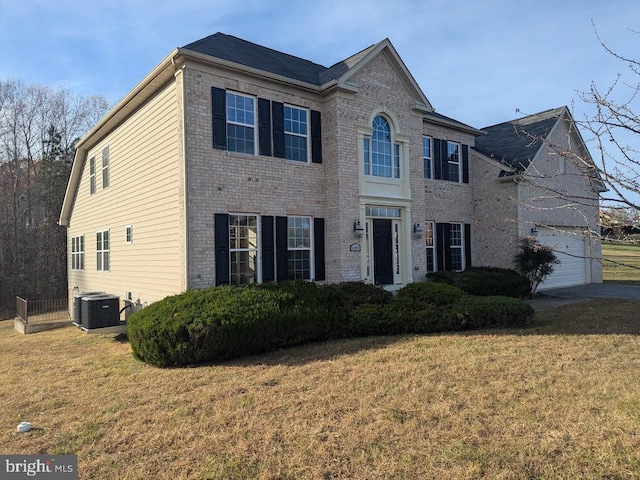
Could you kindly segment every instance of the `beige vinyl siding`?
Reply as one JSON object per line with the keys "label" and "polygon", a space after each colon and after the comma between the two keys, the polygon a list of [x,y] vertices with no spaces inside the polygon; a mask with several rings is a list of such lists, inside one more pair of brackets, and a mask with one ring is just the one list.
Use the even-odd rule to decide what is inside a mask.
{"label": "beige vinyl siding", "polygon": [[[69,288],[72,295],[74,285],[81,291],[105,291],[119,296],[122,300],[126,292],[131,292],[134,300],[149,303],[185,289],[184,272],[185,248],[183,234],[184,201],[182,197],[183,185],[183,172],[179,133],[181,129],[176,85],[174,81],[88,151],[71,218],[68,237],[85,234],[85,271],[69,270]],[[110,187],[102,189],[101,171],[97,172],[97,191],[90,196],[89,189],[88,158],[99,153],[108,144],[110,155]],[[96,231],[110,230],[110,267],[108,272],[96,272]],[[130,225],[133,231],[132,243],[126,243],[126,228]]]}

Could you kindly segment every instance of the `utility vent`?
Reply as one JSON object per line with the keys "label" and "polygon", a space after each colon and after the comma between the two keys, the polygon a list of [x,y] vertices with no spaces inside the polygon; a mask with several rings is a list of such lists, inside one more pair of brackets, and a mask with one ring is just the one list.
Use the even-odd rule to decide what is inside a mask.
{"label": "utility vent", "polygon": [[96,295],[104,295],[106,292],[82,292],[74,294],[73,303],[73,323],[78,326],[82,326],[82,313],[81,298]]}
{"label": "utility vent", "polygon": [[119,303],[119,296],[108,294],[101,295],[95,295],[85,296],[81,298],[81,306],[82,326],[88,329],[104,328],[105,327],[118,326],[120,322]]}

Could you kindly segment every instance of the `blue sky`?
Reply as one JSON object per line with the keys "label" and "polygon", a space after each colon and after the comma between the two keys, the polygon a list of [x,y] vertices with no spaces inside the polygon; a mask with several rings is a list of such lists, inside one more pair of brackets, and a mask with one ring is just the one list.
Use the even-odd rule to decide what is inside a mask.
{"label": "blue sky", "polygon": [[640,3],[636,0],[540,0],[533,2],[498,0],[388,0],[384,1],[338,0],[293,1],[273,0],[102,0],[0,0],[0,80],[14,79],[55,87],[68,87],[84,95],[100,94],[114,104],[175,48],[220,31],[328,66],[388,36],[428,99],[439,112],[479,128],[562,105],[570,105],[577,119],[586,111],[576,92],[588,89],[592,81],[602,89],[612,83],[618,73],[628,74],[628,69],[605,52],[599,44],[591,23],[593,19],[602,39],[615,50],[633,57],[640,51],[640,37],[627,29],[640,29]]}

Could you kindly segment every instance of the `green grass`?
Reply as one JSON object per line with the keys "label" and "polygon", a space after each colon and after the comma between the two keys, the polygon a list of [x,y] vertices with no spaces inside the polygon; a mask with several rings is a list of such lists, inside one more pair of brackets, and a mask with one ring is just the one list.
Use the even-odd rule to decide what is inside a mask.
{"label": "green grass", "polygon": [[603,276],[605,281],[619,281],[631,283],[640,282],[640,246],[632,245],[602,244],[603,264]]}

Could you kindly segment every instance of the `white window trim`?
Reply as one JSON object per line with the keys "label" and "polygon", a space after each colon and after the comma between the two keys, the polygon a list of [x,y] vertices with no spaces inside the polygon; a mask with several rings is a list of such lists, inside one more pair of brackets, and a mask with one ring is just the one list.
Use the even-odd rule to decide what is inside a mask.
{"label": "white window trim", "polygon": [[[458,142],[447,141],[447,165],[457,165],[458,177],[457,181],[449,180],[455,183],[462,183],[462,158],[461,160],[462,152],[462,144]],[[453,145],[457,146],[457,161],[451,161],[449,155],[449,145]],[[449,174],[449,172],[446,173]]]}
{"label": "white window trim", "polygon": [[[437,255],[436,228],[436,222],[432,221],[425,221],[425,250],[431,250],[433,255],[433,269],[429,271],[428,264],[426,265],[428,273],[432,273],[437,271]],[[429,227],[431,232],[431,245],[427,245],[426,242],[428,239],[427,232],[429,231]]]}
{"label": "white window trim", "polygon": [[[109,229],[104,229],[96,231],[96,270],[99,272],[110,272],[111,264],[111,237]],[[98,250],[97,245],[97,236],[101,234],[101,243],[104,247],[104,233],[107,233],[108,240],[108,244],[109,248],[107,249],[102,248],[101,250]],[[105,257],[105,252],[107,254],[108,264],[106,269],[104,261]],[[100,265],[98,265],[97,256],[101,254],[101,260]]]}
{"label": "white window trim", "polygon": [[[434,168],[433,161],[433,137],[425,135],[423,135],[422,153],[423,163],[423,179],[433,179]],[[429,155],[428,157],[424,155],[424,143],[425,139],[429,141]],[[424,164],[428,161],[430,166],[429,171],[429,175],[428,177],[424,175]]]}
{"label": "white window trim", "polygon": [[[257,97],[252,95],[230,90],[226,90],[225,97],[225,108],[226,130],[226,134],[227,136],[225,140],[227,145],[226,150],[228,153],[242,155],[251,155],[256,156],[258,152],[258,130],[257,107]],[[228,95],[230,94],[251,99],[253,103],[253,125],[230,120],[227,109],[228,109]],[[253,142],[254,148],[252,153],[234,151],[229,149],[228,125],[236,125],[253,129],[253,134],[254,140]]]}
{"label": "white window trim", "polygon": [[261,218],[259,214],[234,212],[235,213],[229,213],[229,217],[235,216],[256,217],[256,248],[235,248],[231,246],[231,222],[229,222],[229,279],[231,284],[235,285],[239,285],[239,284],[231,282],[232,274],[232,260],[231,262],[232,253],[243,252],[255,252],[256,272],[256,276],[255,283],[262,283],[262,273],[261,266],[262,262],[261,228]]}
{"label": "white window trim", "polygon": [[104,189],[110,187],[110,154],[109,147],[107,144],[102,150],[102,188]]}
{"label": "white window trim", "polygon": [[[367,133],[363,133],[361,141],[362,143],[362,167],[363,175],[370,178],[390,180],[398,181],[403,179],[403,171],[404,147],[403,142],[398,139],[392,121],[382,112],[375,115],[372,120],[370,125],[367,129]],[[373,122],[377,116],[381,117],[389,124],[391,149],[390,156],[390,166],[391,176],[379,176],[373,174],[372,151],[373,144],[372,143],[374,133]],[[368,149],[364,149],[365,141],[368,142]],[[398,176],[395,176],[396,164],[397,163]],[[366,173],[366,167],[368,167],[368,173]],[[396,163],[396,152],[398,157]]]}
{"label": "white window trim", "polygon": [[393,281],[395,285],[402,283],[402,242],[401,244],[402,235],[401,231],[402,225],[400,220],[392,220],[392,231],[393,253]]}
{"label": "white window trim", "polygon": [[96,192],[96,173],[95,156],[93,156],[89,158],[89,183],[90,195],[94,195]]}
{"label": "white window trim", "polygon": [[[285,134],[285,146],[286,144],[286,136],[289,135],[304,138],[306,139],[306,162],[301,161],[287,158],[285,153],[286,160],[291,161],[298,163],[310,163],[311,158],[310,137],[310,113],[309,109],[290,104],[284,104],[283,108],[285,113],[287,107],[294,109],[299,110],[305,111],[306,115],[306,121],[307,131],[306,135],[290,132],[286,130],[286,113],[284,114],[285,128],[284,132]],[[286,146],[285,151],[286,153]]]}
{"label": "white window trim", "polygon": [[312,281],[315,277],[315,272],[314,268],[315,264],[314,257],[314,243],[313,218],[309,216],[299,215],[291,215],[287,217],[287,227],[289,227],[289,220],[298,218],[305,219],[309,220],[309,247],[289,247],[289,235],[287,231],[287,252],[292,251],[309,251],[309,278],[304,280],[308,281]]}
{"label": "white window trim", "polygon": [[457,272],[464,271],[466,266],[465,263],[465,246],[464,237],[465,235],[464,224],[459,222],[451,222],[451,234],[453,231],[453,225],[458,226],[460,230],[460,241],[459,245],[453,245],[453,235],[451,235],[449,248],[451,250],[456,249],[460,251],[460,264],[461,268],[458,270],[452,270]]}
{"label": "white window trim", "polygon": [[84,270],[85,262],[85,238],[84,234],[83,234],[72,237],[72,247],[71,258],[72,260],[71,265],[71,269],[80,271]]}

